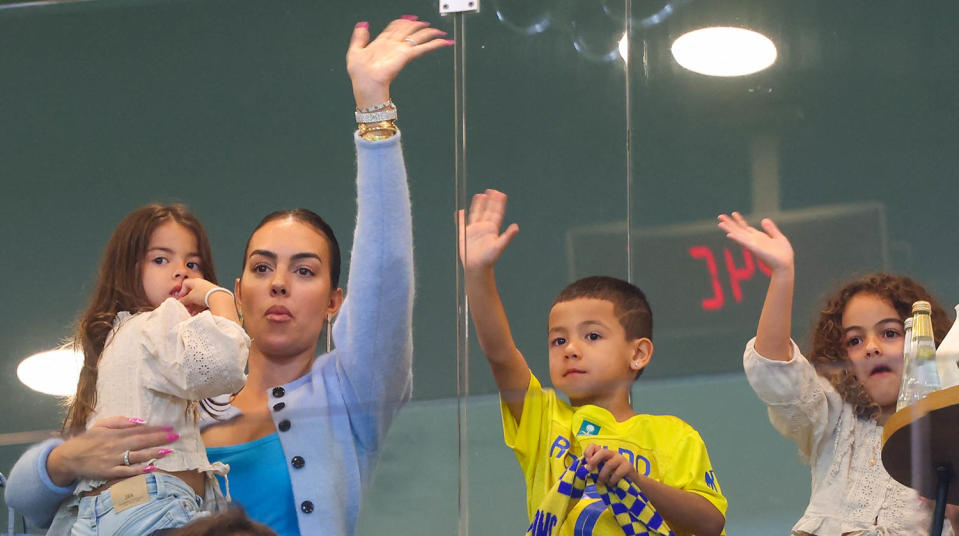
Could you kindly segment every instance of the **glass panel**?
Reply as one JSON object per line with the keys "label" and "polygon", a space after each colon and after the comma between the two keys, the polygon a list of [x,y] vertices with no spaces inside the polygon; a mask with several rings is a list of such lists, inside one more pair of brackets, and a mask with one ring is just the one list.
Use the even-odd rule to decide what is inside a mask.
{"label": "glass panel", "polygon": [[[754,335],[769,278],[751,255],[725,237],[715,226],[716,214],[739,210],[755,225],[761,217],[772,217],[793,243],[797,276],[793,315],[793,338],[808,353],[813,320],[829,295],[854,276],[879,269],[907,273],[929,287],[950,311],[959,294],[955,271],[955,231],[951,221],[959,188],[950,171],[956,160],[943,142],[956,134],[956,94],[942,91],[956,80],[955,69],[945,69],[957,41],[945,21],[957,14],[955,4],[935,3],[916,10],[867,2],[633,2],[633,44],[643,44],[647,54],[631,56],[632,144],[632,255],[636,282],[649,292],[656,318],[656,358],[637,388],[639,405],[648,411],[679,415],[702,434],[729,504],[728,534],[770,534],[794,525],[809,502],[810,472],[797,460],[795,444],[776,433],[742,373],[742,351],[747,340]],[[680,68],[669,52],[673,40],[689,30],[711,25],[748,27],[769,36],[780,54],[772,68],[749,76],[716,79]]]}
{"label": "glass panel", "polygon": [[[549,388],[546,327],[549,309],[558,292],[579,276],[578,264],[583,254],[576,237],[591,230],[612,227],[622,229],[627,213],[625,63],[618,46],[626,31],[625,2],[570,1],[484,0],[481,13],[467,18],[467,181],[468,197],[492,187],[509,195],[503,229],[515,221],[521,229],[498,261],[495,272],[513,337],[533,373]],[[499,398],[487,360],[474,338],[469,345],[470,396],[469,411],[469,528],[471,534],[519,534],[529,525],[523,472],[511,450],[504,443]],[[627,278],[626,240],[620,237],[618,250],[592,262],[591,273]]]}
{"label": "glass panel", "polygon": [[[452,20],[438,17],[436,1],[416,0],[328,4],[314,1],[181,0],[103,1],[0,8],[0,117],[0,149],[5,189],[0,204],[6,218],[0,236],[8,251],[0,265],[18,281],[3,285],[4,310],[0,331],[6,347],[0,368],[0,470],[7,474],[16,459],[38,436],[19,433],[58,430],[63,415],[57,399],[28,390],[16,378],[17,363],[30,354],[56,346],[68,335],[91,290],[101,250],[117,222],[132,209],[150,201],[186,201],[208,228],[221,283],[229,285],[239,273],[242,249],[252,228],[269,211],[303,205],[317,211],[336,229],[344,257],[345,284],[356,211],[353,100],[343,58],[354,23],[367,19],[375,33],[403,13],[417,14],[453,34]],[[395,533],[451,534],[455,529],[457,476],[456,442],[455,277],[452,269],[453,156],[452,50],[441,50],[413,62],[394,84],[393,95],[398,104],[414,213],[414,237],[418,284],[414,323],[416,346],[414,400],[399,414],[382,449],[382,459],[359,523],[358,534],[372,533],[387,525]],[[424,451],[433,453],[430,479],[421,478]],[[6,505],[0,501],[0,526],[6,527]]]}
{"label": "glass panel", "polygon": [[[326,8],[316,1],[188,0],[94,0],[67,2],[0,2],[0,147],[4,184],[0,241],[6,248],[0,334],[6,353],[0,364],[0,470],[6,473],[26,446],[58,428],[63,414],[57,399],[28,390],[15,377],[20,359],[61,343],[88,298],[102,246],[121,216],[147,201],[186,201],[207,225],[223,283],[239,275],[239,252],[259,217],[275,209],[304,205],[318,211],[338,230],[342,249],[349,252],[355,213],[352,100],[343,60],[350,27],[367,19],[375,32],[402,12],[420,15],[460,40],[461,49],[439,51],[412,64],[395,84],[414,211],[418,300],[414,315],[414,400],[396,417],[360,516],[357,534],[517,534],[529,524],[522,473],[504,441],[496,388],[481,350],[463,331],[462,285],[450,263],[456,257],[450,216],[475,193],[494,187],[511,196],[505,223],[518,222],[522,230],[497,264],[499,285],[516,341],[535,375],[549,386],[544,327],[555,293],[577,277],[599,273],[628,278],[647,291],[656,317],[656,357],[632,394],[638,412],[677,415],[701,432],[730,506],[727,533],[762,535],[781,532],[800,518],[809,498],[809,470],[797,462],[795,444],[776,433],[742,373],[742,345],[753,333],[768,279],[761,266],[715,228],[715,214],[732,210],[777,219],[798,253],[793,338],[808,352],[811,324],[826,295],[855,274],[880,269],[909,273],[929,287],[948,309],[959,299],[953,216],[959,185],[949,174],[957,166],[948,142],[957,132],[956,70],[949,68],[958,37],[949,27],[959,8],[943,1],[913,9],[863,2],[550,0],[483,0],[480,14],[440,18],[435,0],[376,1]],[[780,49],[773,68],[741,78],[710,78],[683,70],[670,55],[670,43],[685,31],[709,24],[746,26],[766,33]],[[628,61],[617,46],[627,32]],[[6,506],[0,499],[0,526],[6,527]]]}

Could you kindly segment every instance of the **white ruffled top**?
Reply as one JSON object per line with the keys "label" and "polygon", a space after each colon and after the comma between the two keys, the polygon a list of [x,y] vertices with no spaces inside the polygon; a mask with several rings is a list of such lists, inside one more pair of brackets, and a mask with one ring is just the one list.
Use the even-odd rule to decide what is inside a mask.
{"label": "white ruffled top", "polygon": [[[121,415],[140,418],[153,425],[170,425],[180,436],[177,441],[165,446],[175,451],[153,462],[159,469],[170,472],[194,469],[202,472],[224,474],[229,468],[221,464],[210,464],[200,434],[196,401],[239,391],[245,383],[245,370],[251,340],[241,326],[231,320],[214,315],[206,310],[192,317],[183,304],[173,298],[169,298],[154,310],[136,314],[121,311],[115,318],[112,332],[108,337],[98,365],[96,409],[86,422],[89,429],[97,419]],[[79,493],[102,485],[103,481],[82,480],[74,493]]]}
{"label": "white ruffled top", "polygon": [[[797,444],[801,460],[811,468],[811,497],[804,514],[792,529],[794,535],[840,536],[849,533],[859,536],[912,536],[928,533],[932,519],[931,505],[920,502],[917,492],[895,481],[884,469],[881,459],[882,428],[875,420],[857,418],[852,405],[844,402],[841,396],[824,377],[818,375],[793,341],[793,359],[784,362],[767,359],[755,352],[755,339],[748,341],[744,355],[744,366],[748,381],[759,397],[767,404],[770,421],[779,432]],[[953,535],[947,520],[943,535]]]}

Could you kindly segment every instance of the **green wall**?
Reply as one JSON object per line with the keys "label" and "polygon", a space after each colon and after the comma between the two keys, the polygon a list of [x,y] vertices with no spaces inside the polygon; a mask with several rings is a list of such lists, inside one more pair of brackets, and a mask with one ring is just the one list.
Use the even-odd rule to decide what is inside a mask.
{"label": "green wall", "polygon": [[[785,532],[806,505],[809,475],[797,464],[794,447],[774,433],[741,375],[741,348],[754,329],[766,282],[758,268],[740,281],[738,301],[722,253],[729,247],[735,267],[745,262],[712,226],[716,213],[734,210],[776,216],[796,243],[798,272],[795,334],[802,342],[821,296],[853,273],[884,268],[908,272],[927,284],[949,305],[959,302],[956,155],[959,38],[952,29],[959,7],[943,0],[918,4],[833,1],[482,0],[482,12],[464,20],[465,125],[455,124],[453,50],[442,50],[412,64],[394,85],[413,198],[417,272],[415,402],[399,416],[361,524],[361,534],[430,521],[426,534],[449,534],[456,529],[456,367],[456,295],[452,216],[455,206],[454,132],[466,132],[466,196],[491,186],[510,193],[509,219],[522,229],[496,270],[517,341],[537,375],[546,378],[544,317],[557,290],[587,272],[629,276],[649,293],[656,318],[656,357],[637,391],[641,411],[677,414],[701,429],[730,502],[729,526],[736,534]],[[0,435],[57,428],[61,415],[57,400],[28,390],[15,378],[16,363],[65,339],[89,292],[100,250],[118,220],[135,207],[154,200],[188,202],[210,231],[221,282],[235,278],[246,236],[262,215],[279,208],[307,206],[330,220],[347,252],[355,211],[352,100],[343,60],[352,24],[368,19],[375,31],[398,14],[415,13],[453,34],[453,19],[439,17],[435,1],[92,0],[55,5],[0,4],[0,240],[3,245],[0,326]],[[501,439],[492,379],[476,345],[470,347],[469,453],[471,522],[475,534],[517,533],[524,527],[521,477]],[[711,79],[682,70],[668,54],[672,38],[705,21],[746,25],[765,32],[779,45],[780,58],[770,70],[740,79]],[[724,304],[716,310],[702,309],[712,290],[703,259],[689,255],[698,246],[715,255]],[[0,446],[0,471],[6,472],[26,445]],[[614,45],[628,30],[630,61],[620,59]],[[399,479],[410,484],[402,500],[390,494]]]}

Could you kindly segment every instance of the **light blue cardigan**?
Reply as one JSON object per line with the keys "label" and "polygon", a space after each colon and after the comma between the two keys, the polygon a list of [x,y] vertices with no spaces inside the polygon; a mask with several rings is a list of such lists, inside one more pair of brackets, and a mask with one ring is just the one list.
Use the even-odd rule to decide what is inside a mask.
{"label": "light blue cardigan", "polygon": [[[310,373],[268,393],[271,412],[288,464],[300,531],[304,535],[353,535],[361,500],[369,484],[387,429],[398,410],[410,397],[412,386],[412,308],[414,295],[411,214],[409,196],[399,134],[387,140],[372,142],[356,137],[358,210],[347,288],[347,297],[333,328],[334,351],[317,357]],[[61,440],[53,439],[32,447],[20,458],[9,475],[5,501],[37,526],[48,527],[61,503],[72,496],[73,486],[57,487],[50,479],[45,468],[48,454]],[[280,402],[285,403],[279,411],[271,409]],[[299,456],[296,466],[290,461]]]}

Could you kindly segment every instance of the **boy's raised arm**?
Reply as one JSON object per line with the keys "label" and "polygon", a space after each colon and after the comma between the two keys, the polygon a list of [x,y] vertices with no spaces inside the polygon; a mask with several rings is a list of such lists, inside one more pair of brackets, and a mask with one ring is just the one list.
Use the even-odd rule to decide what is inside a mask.
{"label": "boy's raised arm", "polygon": [[469,308],[480,345],[488,360],[502,398],[509,408],[515,420],[519,422],[522,414],[524,397],[530,381],[530,370],[524,358],[517,348],[511,334],[506,314],[496,286],[494,267],[496,261],[519,230],[518,224],[512,223],[501,235],[499,231],[504,217],[507,195],[494,190],[473,196],[468,216],[460,211],[458,217],[460,256],[464,269]]}
{"label": "boy's raised arm", "polygon": [[741,214],[733,212],[731,216],[724,214],[719,215],[719,227],[727,233],[727,237],[738,243],[752,252],[771,269],[770,282],[757,329],[755,349],[760,355],[771,360],[788,361],[792,358],[791,327],[791,319],[794,284],[794,253],[789,242],[771,219],[761,220],[762,231],[749,226]]}

